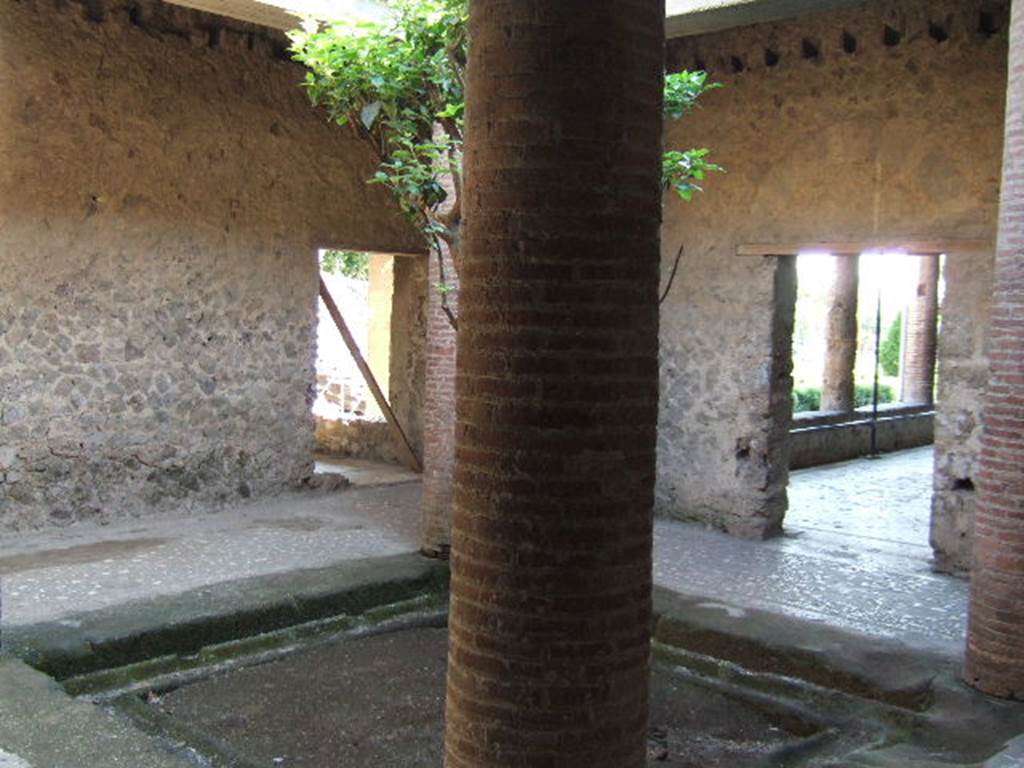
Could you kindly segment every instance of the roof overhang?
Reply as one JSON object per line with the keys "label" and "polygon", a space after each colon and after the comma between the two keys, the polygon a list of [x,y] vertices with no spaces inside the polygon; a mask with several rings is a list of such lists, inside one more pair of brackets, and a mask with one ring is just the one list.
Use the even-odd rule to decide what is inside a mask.
{"label": "roof overhang", "polygon": [[298,27],[303,18],[310,17],[323,20],[349,19],[355,21],[384,21],[390,12],[384,5],[373,0],[269,0],[265,3],[258,0],[167,0],[174,4],[280,30],[290,30]]}
{"label": "roof overhang", "polygon": [[[857,4],[860,0],[667,0],[666,34],[669,38],[696,35],[764,22],[775,21],[817,11],[825,11]],[[372,0],[168,0],[175,4],[281,30],[296,28],[305,16],[327,21],[341,19],[383,21],[390,13],[385,3]]]}
{"label": "roof overhang", "polygon": [[777,21],[813,12],[827,11],[859,4],[863,0],[667,0],[666,34],[670,38],[697,35],[766,22]]}

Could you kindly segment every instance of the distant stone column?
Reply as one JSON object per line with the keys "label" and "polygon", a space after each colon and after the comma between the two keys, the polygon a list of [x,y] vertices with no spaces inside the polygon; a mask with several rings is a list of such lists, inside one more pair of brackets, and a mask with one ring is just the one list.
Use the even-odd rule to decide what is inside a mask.
{"label": "distant stone column", "polygon": [[826,327],[826,339],[827,349],[822,391],[821,411],[851,412],[854,408],[854,369],[857,346],[857,320],[859,255],[841,255],[834,257],[835,275],[829,298],[829,306]]}
{"label": "distant stone column", "polygon": [[999,234],[988,345],[991,369],[983,409],[981,468],[976,478],[977,496],[974,535],[974,565],[971,576],[969,624],[964,676],[968,683],[991,695],[1024,701],[1024,310],[1024,109],[1024,1],[1014,0],[1010,32],[1009,76]]}
{"label": "distant stone column", "polygon": [[902,378],[902,401],[906,403],[931,405],[934,401],[934,385],[937,343],[939,260],[937,254],[920,257],[918,282],[915,298],[907,313]]}

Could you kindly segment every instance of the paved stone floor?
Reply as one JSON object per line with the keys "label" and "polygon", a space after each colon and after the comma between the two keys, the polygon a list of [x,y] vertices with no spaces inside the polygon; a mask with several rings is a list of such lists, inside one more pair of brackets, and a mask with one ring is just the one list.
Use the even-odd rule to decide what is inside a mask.
{"label": "paved stone floor", "polygon": [[368,487],[420,481],[420,475],[403,466],[360,459],[344,458],[317,454],[314,470],[319,474],[340,474],[347,478],[353,487]]}
{"label": "paved stone floor", "polygon": [[339,561],[416,552],[418,545],[420,485],[416,483],[360,489],[356,488],[325,494],[313,492],[290,494],[267,501],[247,504],[208,516],[123,521],[105,526],[86,525],[32,534],[0,536],[0,581],[4,624],[26,624],[56,619],[70,613],[98,609],[140,598],[177,593],[223,581],[330,565]]}
{"label": "paved stone floor", "polygon": [[743,541],[690,524],[661,520],[656,523],[655,576],[657,583],[685,594],[707,595],[743,607],[760,608],[949,653],[960,653],[966,632],[967,581],[931,572],[927,537],[931,486],[931,448],[924,448],[888,455],[876,460],[864,459],[792,473],[785,536],[762,544]]}
{"label": "paved stone floor", "polygon": [[[927,523],[930,452],[926,449],[794,473],[791,491],[793,508],[785,537],[769,542],[742,541],[690,524],[660,519],[656,524],[655,581],[669,589],[739,606],[769,610],[958,654],[965,631],[967,582],[931,573],[928,566]],[[4,624],[28,624],[141,598],[180,592],[228,580],[329,565],[343,560],[413,552],[417,549],[419,486],[418,482],[319,494],[293,494],[203,517],[126,521],[102,527],[81,526],[35,534],[0,537],[0,571]]]}

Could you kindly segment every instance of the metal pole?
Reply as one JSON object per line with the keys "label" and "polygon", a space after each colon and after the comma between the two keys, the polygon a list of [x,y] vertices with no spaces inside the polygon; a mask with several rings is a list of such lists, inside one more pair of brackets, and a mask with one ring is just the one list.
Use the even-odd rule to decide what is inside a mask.
{"label": "metal pole", "polygon": [[880,355],[882,315],[881,290],[879,289],[876,306],[875,350],[874,365],[874,375],[872,405],[872,413],[870,437],[870,458],[879,458],[877,443],[877,427],[880,381]]}

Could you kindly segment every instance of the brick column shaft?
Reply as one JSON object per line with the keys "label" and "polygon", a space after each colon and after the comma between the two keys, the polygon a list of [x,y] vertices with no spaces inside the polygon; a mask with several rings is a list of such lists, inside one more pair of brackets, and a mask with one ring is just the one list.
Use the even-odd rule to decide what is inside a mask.
{"label": "brick column shaft", "polygon": [[988,694],[1024,700],[1024,1],[1014,0],[1010,34],[1009,77],[1000,224],[989,340],[990,375],[983,412],[982,451],[976,485],[977,497],[965,680]]}
{"label": "brick column shaft", "polygon": [[854,369],[857,347],[857,320],[859,273],[859,257],[855,255],[842,255],[833,257],[835,266],[834,280],[830,291],[828,312],[826,324],[826,359],[822,390],[821,411],[849,412],[855,410]]}
{"label": "brick column shaft", "polygon": [[652,519],[657,409],[661,111],[665,8],[662,0],[476,0],[470,4],[472,45],[467,97],[465,223],[461,278],[449,662],[447,696],[446,766],[450,768],[544,767],[641,768],[645,765],[650,626]]}
{"label": "brick column shaft", "polygon": [[902,384],[903,392],[901,398],[903,402],[917,404],[932,404],[934,400],[934,385],[937,342],[939,259],[937,255],[920,256],[917,292],[906,318],[905,349],[903,357]]}
{"label": "brick column shaft", "polygon": [[[450,519],[453,497],[455,394],[456,333],[442,307],[442,296],[437,287],[442,281],[437,255],[430,253],[428,271],[427,327],[424,414],[424,460],[423,495],[421,505],[421,549],[426,555],[446,557],[450,546]],[[449,285],[458,286],[458,277],[446,246],[444,252],[445,263],[444,278]],[[447,293],[446,300],[453,313],[457,315],[457,291]]]}

